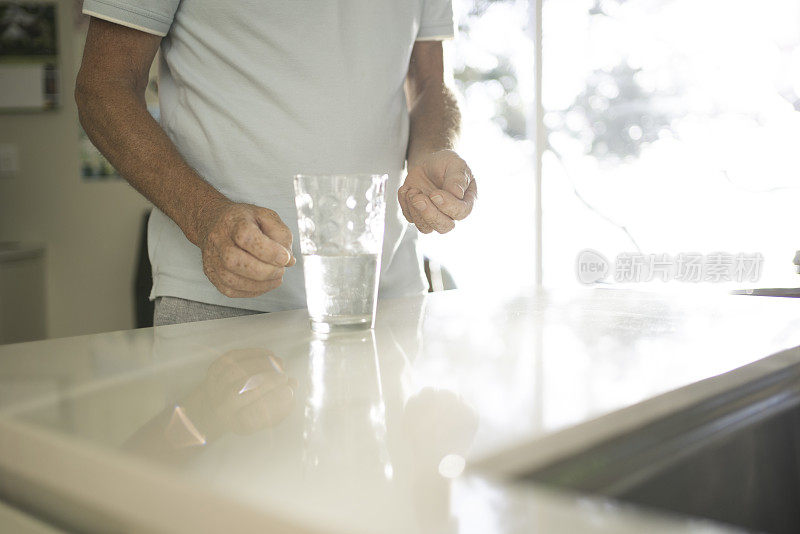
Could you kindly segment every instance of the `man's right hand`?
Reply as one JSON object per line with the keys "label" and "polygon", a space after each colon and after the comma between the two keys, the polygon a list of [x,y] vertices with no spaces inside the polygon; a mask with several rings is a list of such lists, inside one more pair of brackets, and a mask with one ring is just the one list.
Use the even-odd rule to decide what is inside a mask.
{"label": "man's right hand", "polygon": [[226,202],[207,213],[198,233],[204,273],[219,291],[226,296],[234,298],[254,297],[279,287],[286,267],[290,267],[297,262],[291,253],[292,233],[274,211],[249,204]]}
{"label": "man's right hand", "polygon": [[151,65],[161,42],[161,37],[92,17],[75,92],[81,123],[92,141],[130,183],[178,225],[190,241],[201,249],[204,274],[227,297],[254,297],[276,288],[281,284],[285,268],[295,264],[291,254],[292,234],[275,212],[257,206],[233,203],[204,180],[183,158],[171,140],[146,109],[144,95]]}

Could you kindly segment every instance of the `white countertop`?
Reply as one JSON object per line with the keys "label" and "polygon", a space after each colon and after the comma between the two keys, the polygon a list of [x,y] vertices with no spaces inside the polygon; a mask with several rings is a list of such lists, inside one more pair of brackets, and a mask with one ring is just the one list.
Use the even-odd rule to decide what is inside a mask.
{"label": "white countertop", "polygon": [[590,290],[572,295],[548,294],[491,299],[455,290],[422,298],[381,301],[375,331],[319,338],[311,334],[304,310],[190,324],[0,346],[0,500],[9,500],[62,526],[99,531],[114,526],[128,530],[183,532],[483,532],[723,532],[709,522],[656,515],[607,501],[503,482],[502,475],[546,462],[753,377],[800,361],[797,351],[766,357],[800,345],[800,301],[765,297],[721,296],[668,297],[622,290]]}

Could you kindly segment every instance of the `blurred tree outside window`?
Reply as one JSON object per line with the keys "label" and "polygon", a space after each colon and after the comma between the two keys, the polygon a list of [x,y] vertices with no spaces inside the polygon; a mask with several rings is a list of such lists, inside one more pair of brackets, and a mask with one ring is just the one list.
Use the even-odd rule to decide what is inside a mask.
{"label": "blurred tree outside window", "polygon": [[[595,249],[613,262],[616,254],[759,253],[764,257],[758,286],[799,286],[792,260],[800,242],[793,217],[800,195],[800,4],[794,0],[769,0],[758,4],[712,0],[543,0],[543,104],[547,144],[543,160],[544,274],[545,286],[576,286],[575,261],[581,249]],[[528,0],[456,0],[460,33],[449,49],[457,88],[462,96],[463,136],[459,149],[479,179],[479,204],[473,216],[448,236],[424,236],[424,250],[451,270],[460,287],[486,287],[512,290],[533,283],[534,217],[532,119],[534,50],[530,36],[531,7]]]}

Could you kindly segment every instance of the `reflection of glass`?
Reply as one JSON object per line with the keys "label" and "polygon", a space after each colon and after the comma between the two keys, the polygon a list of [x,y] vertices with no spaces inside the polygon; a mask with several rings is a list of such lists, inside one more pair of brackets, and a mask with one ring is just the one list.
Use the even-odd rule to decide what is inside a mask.
{"label": "reflection of glass", "polygon": [[316,473],[321,484],[326,480],[344,487],[351,481],[363,481],[367,479],[392,479],[393,473],[386,442],[386,408],[384,402],[374,332],[370,330],[358,332],[341,332],[315,337],[310,344],[309,377],[309,392],[306,403],[304,437],[305,441],[304,462],[307,469]]}
{"label": "reflection of glass", "polygon": [[380,256],[383,242],[385,205],[384,192],[387,175],[297,175],[294,180],[308,309],[314,331],[325,332],[340,326],[373,327],[380,267]]}

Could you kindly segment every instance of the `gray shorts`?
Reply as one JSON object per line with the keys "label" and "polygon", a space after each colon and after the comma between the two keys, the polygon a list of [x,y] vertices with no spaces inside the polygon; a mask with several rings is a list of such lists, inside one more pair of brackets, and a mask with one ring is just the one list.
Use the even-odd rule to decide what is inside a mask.
{"label": "gray shorts", "polygon": [[243,316],[257,314],[262,312],[210,304],[174,297],[165,296],[155,298],[154,326],[158,326],[208,320]]}

